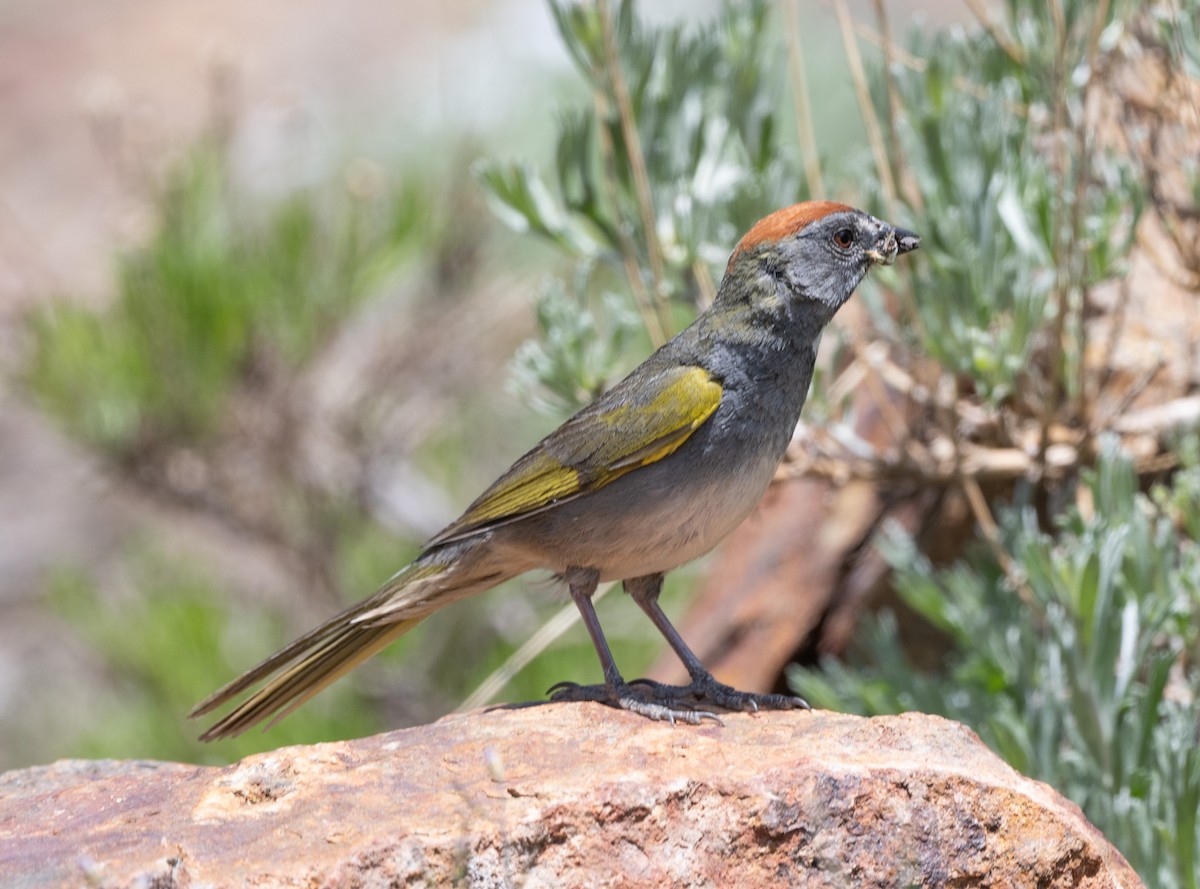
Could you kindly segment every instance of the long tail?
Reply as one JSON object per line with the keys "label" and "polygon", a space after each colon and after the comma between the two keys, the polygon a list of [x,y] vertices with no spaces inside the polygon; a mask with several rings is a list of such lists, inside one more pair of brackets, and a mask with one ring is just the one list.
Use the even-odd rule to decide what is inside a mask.
{"label": "long tail", "polygon": [[235,736],[270,716],[269,728],[313,696],[416,626],[426,616],[449,602],[487,588],[507,578],[499,573],[464,572],[465,565],[419,560],[398,573],[374,595],[354,605],[299,638],[200,702],[188,716],[193,718],[209,713],[265,679],[269,681],[200,736],[203,741]]}

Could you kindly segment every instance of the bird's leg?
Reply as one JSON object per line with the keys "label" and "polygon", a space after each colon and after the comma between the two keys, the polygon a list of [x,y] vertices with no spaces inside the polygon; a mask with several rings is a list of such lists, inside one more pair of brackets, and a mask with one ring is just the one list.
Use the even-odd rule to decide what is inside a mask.
{"label": "bird's leg", "polygon": [[647,680],[635,680],[633,684],[644,684],[654,688],[660,698],[684,699],[714,705],[730,711],[756,711],[760,709],[812,709],[802,698],[787,695],[744,692],[718,682],[691,650],[663,612],[658,601],[663,581],[662,573],[626,580],[623,586],[668,642],[686,668],[692,681],[688,686],[669,686]]}
{"label": "bird's leg", "polygon": [[682,709],[661,700],[649,690],[631,687],[621,676],[601,628],[591,600],[597,586],[599,574],[595,569],[582,569],[570,568],[565,574],[571,596],[579,610],[600,660],[605,679],[605,684],[585,686],[569,682],[560,682],[548,689],[553,701],[593,701],[633,712],[654,720],[698,724],[706,718],[721,722],[714,714],[692,708]]}

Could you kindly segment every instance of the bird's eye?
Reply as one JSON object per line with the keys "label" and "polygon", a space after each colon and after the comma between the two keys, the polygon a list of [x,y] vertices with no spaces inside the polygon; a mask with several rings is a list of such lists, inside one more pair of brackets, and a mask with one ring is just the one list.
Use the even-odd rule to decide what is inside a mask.
{"label": "bird's eye", "polygon": [[843,229],[836,232],[833,236],[833,241],[836,246],[841,249],[848,249],[853,242],[854,234],[851,229]]}

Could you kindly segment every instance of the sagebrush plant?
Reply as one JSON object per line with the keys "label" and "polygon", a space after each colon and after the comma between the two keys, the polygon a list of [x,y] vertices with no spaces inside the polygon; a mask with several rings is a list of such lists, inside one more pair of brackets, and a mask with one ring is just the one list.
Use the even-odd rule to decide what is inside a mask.
{"label": "sagebrush plant", "polygon": [[[1019,769],[1049,781],[1076,800],[1154,886],[1195,886],[1196,808],[1200,780],[1195,713],[1197,641],[1196,469],[1184,446],[1165,442],[1153,461],[1131,462],[1107,427],[1118,413],[1098,407],[1109,374],[1088,339],[1092,288],[1123,276],[1154,172],[1115,126],[1109,71],[1139,51],[1132,32],[1158,28],[1172,66],[1195,69],[1198,5],[1009,1],[973,29],[910,34],[900,47],[878,32],[868,99],[860,108],[873,150],[837,152],[815,160],[827,179],[854,183],[855,193],[838,193],[922,234],[919,260],[879,280],[901,296],[890,303],[868,285],[863,294],[893,370],[924,420],[898,455],[846,453],[842,472],[966,490],[980,525],[980,542],[954,567],[934,569],[912,540],[895,533],[881,540],[903,601],[950,640],[941,670],[917,670],[888,611],[867,621],[858,655],[792,674],[798,692],[823,705],[879,713],[915,708],[961,718]],[[704,284],[693,260],[714,253],[706,238],[664,250],[680,232],[715,232],[720,260],[740,228],[681,225],[679,209],[745,224],[748,202],[757,214],[805,196],[790,132],[778,110],[786,91],[777,24],[765,4],[730,4],[713,27],[658,31],[633,19],[632,4],[553,5],[569,53],[595,96],[591,105],[566,115],[550,177],[522,165],[481,164],[481,180],[503,220],[559,246],[576,274],[578,300],[590,313],[561,328],[604,327],[594,292],[619,293],[640,315],[651,341],[664,325],[646,306],[653,297],[696,299]],[[550,327],[527,351],[520,374],[554,392],[590,392],[604,373],[544,357],[572,340],[546,313]],[[688,170],[669,163],[674,156],[701,168],[702,152],[671,154],[680,144],[703,149],[709,131],[740,150],[714,153],[730,191],[699,190],[709,203],[678,198]],[[990,506],[960,461],[965,445],[980,466],[994,450],[1023,460],[993,466],[990,486],[1010,492]],[[691,41],[723,46],[695,71],[671,53]],[[742,80],[760,85],[755,101],[732,112],[723,104]],[[1182,466],[1139,494],[1139,474]],[[746,39],[749,34],[765,51],[739,56]],[[834,404],[826,422],[853,424]],[[776,170],[793,181],[767,193]],[[1057,446],[1060,463],[1047,472],[1047,454]],[[594,286],[597,266],[616,271]],[[645,101],[655,95],[673,96],[668,106]]]}
{"label": "sagebrush plant", "polygon": [[115,303],[105,311],[54,303],[32,316],[33,349],[25,380],[44,406],[82,439],[119,458],[136,458],[148,447],[204,444],[216,435],[237,390],[255,384],[257,375],[278,365],[294,373],[338,330],[338,326],[416,246],[427,203],[416,189],[298,191],[265,209],[238,195],[230,179],[228,158],[221,149],[205,144],[167,170],[155,198],[155,230],[148,243],[117,258]]}
{"label": "sagebrush plant", "polygon": [[[1103,103],[1114,101],[1101,75],[1115,63],[1141,9],[1125,4],[1039,4],[1014,1],[1006,5],[1006,27],[914,38],[907,49],[925,62],[923,70],[896,69],[876,91],[876,112],[890,116],[904,148],[895,178],[910,176],[910,191],[892,197],[907,204],[929,262],[914,268],[909,302],[917,321],[911,328],[880,318],[879,329],[932,355],[957,376],[956,386],[991,404],[999,419],[984,444],[1047,449],[1050,428],[1075,430],[1077,469],[1061,479],[1017,480],[1014,506],[1001,506],[1000,533],[950,568],[935,570],[911,540],[893,535],[880,543],[895,569],[894,584],[904,604],[945,633],[952,643],[941,671],[918,670],[887,611],[868,621],[848,666],[829,661],[823,672],[795,669],[795,688],[828,706],[875,714],[911,709],[942,713],[974,726],[989,744],[1023,772],[1047,781],[1076,801],[1151,885],[1195,887],[1200,770],[1196,712],[1200,569],[1197,545],[1195,438],[1165,445],[1162,465],[1183,467],[1140,494],[1135,466],[1104,426],[1115,418],[1096,406],[1109,369],[1088,356],[1089,289],[1124,272],[1152,173],[1135,156],[1117,151],[1122,133],[1101,126]],[[1157,8],[1152,16],[1194,20],[1199,7]],[[1195,54],[1195,43],[1182,31],[1168,42],[1183,59]],[[944,434],[960,438],[969,427],[950,416]],[[1093,469],[1084,468],[1091,452],[1100,454]]]}
{"label": "sagebrush plant", "polygon": [[[631,0],[610,11],[607,5],[554,2],[549,4],[572,63],[592,94],[592,103],[562,111],[552,170],[548,177],[526,162],[483,159],[474,172],[500,219],[556,246],[573,263],[567,281],[546,284],[542,313],[564,304],[565,293],[590,319],[587,333],[600,336],[590,348],[609,358],[606,365],[579,366],[577,337],[560,334],[566,315],[523,348],[517,381],[536,398],[538,385],[558,395],[551,401],[561,412],[587,402],[632,358],[625,346],[665,342],[700,305],[710,301],[731,245],[751,223],[777,207],[803,198],[798,155],[791,149],[780,124],[785,56],[774,33],[768,3],[754,2],[727,8],[714,24],[655,27],[642,23]],[[639,315],[645,336],[630,339],[626,315]]]}
{"label": "sagebrush plant", "polygon": [[[1107,89],[1098,76],[1123,31],[1129,4],[1068,4],[1059,20],[1044,3],[1014,2],[1007,5],[1014,36],[1003,42],[987,31],[914,33],[906,49],[924,62],[920,70],[896,65],[875,91],[875,112],[890,119],[899,150],[890,155],[896,179],[910,184],[892,196],[876,193],[876,200],[902,202],[921,236],[926,262],[914,268],[911,284],[917,346],[970,384],[987,402],[1037,414],[1063,396],[1075,411],[1082,396],[1084,291],[1122,270],[1144,202],[1144,188],[1130,160],[1114,151],[1115,133],[1102,136],[1096,130],[1095,94]],[[1042,380],[1029,379],[1041,331],[1057,332]]]}
{"label": "sagebrush plant", "polygon": [[[87,570],[64,570],[49,583],[48,605],[111,670],[111,680],[124,691],[103,720],[73,725],[67,712],[50,719],[51,751],[196,759],[202,755],[182,714],[218,677],[234,672],[232,639],[250,649],[268,648],[288,632],[295,611],[336,607],[345,590],[362,590],[383,577],[403,545],[383,533],[356,489],[327,484],[302,451],[306,392],[298,383],[368,302],[431,243],[430,193],[414,185],[397,185],[377,166],[361,159],[350,164],[345,174],[268,201],[238,186],[222,141],[209,138],[147,178],[152,230],[146,241],[116,257],[113,300],[101,309],[61,302],[38,307],[29,318],[30,357],[22,380],[35,399],[62,428],[106,458],[113,485],[129,484],[168,509],[190,508],[249,544],[276,553],[299,573],[291,614],[251,596],[235,604],[182,558],[170,566],[134,541],[122,554],[134,591],[122,596]],[[239,752],[372,729],[380,708],[350,687],[331,696],[330,707],[299,718],[279,735],[238,744]],[[130,627],[143,642],[130,647]],[[363,708],[362,719],[346,711]]]}
{"label": "sagebrush plant", "polygon": [[815,669],[792,669],[791,683],[814,704],[872,715],[917,710],[942,714],[972,726],[988,744],[1024,774],[1046,781],[1077,802],[1152,886],[1196,886],[1197,808],[1200,803],[1200,728],[1196,708],[1200,643],[1200,472],[1195,437],[1186,448],[1186,468],[1140,494],[1132,464],[1109,438],[1095,467],[1085,473],[1079,503],[1059,515],[1051,531],[1042,530],[1034,507],[1016,505],[1002,512],[1003,541],[1021,568],[1017,585],[998,568],[990,551],[981,547],[953,566],[935,569],[908,537],[893,532],[880,543],[895,569],[895,588],[906,605],[948,636],[952,643],[940,669],[933,673],[916,666],[888,611],[866,621],[848,666],[832,660]]}
{"label": "sagebrush plant", "polygon": [[520,346],[513,358],[512,382],[518,394],[534,407],[547,413],[566,413],[592,400],[607,388],[610,373],[624,360],[629,340],[640,328],[636,314],[629,309],[627,300],[617,293],[606,291],[600,295],[598,309],[593,311],[586,281],[576,276],[570,285],[558,278],[550,278],[541,285],[535,301],[535,316],[538,333]]}

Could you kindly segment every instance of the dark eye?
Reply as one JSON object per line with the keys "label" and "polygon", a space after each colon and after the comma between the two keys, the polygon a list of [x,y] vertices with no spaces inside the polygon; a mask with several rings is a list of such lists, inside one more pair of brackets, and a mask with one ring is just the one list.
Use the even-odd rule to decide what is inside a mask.
{"label": "dark eye", "polygon": [[836,246],[841,249],[848,249],[854,241],[854,232],[850,229],[843,229],[836,232],[833,236],[833,241]]}

